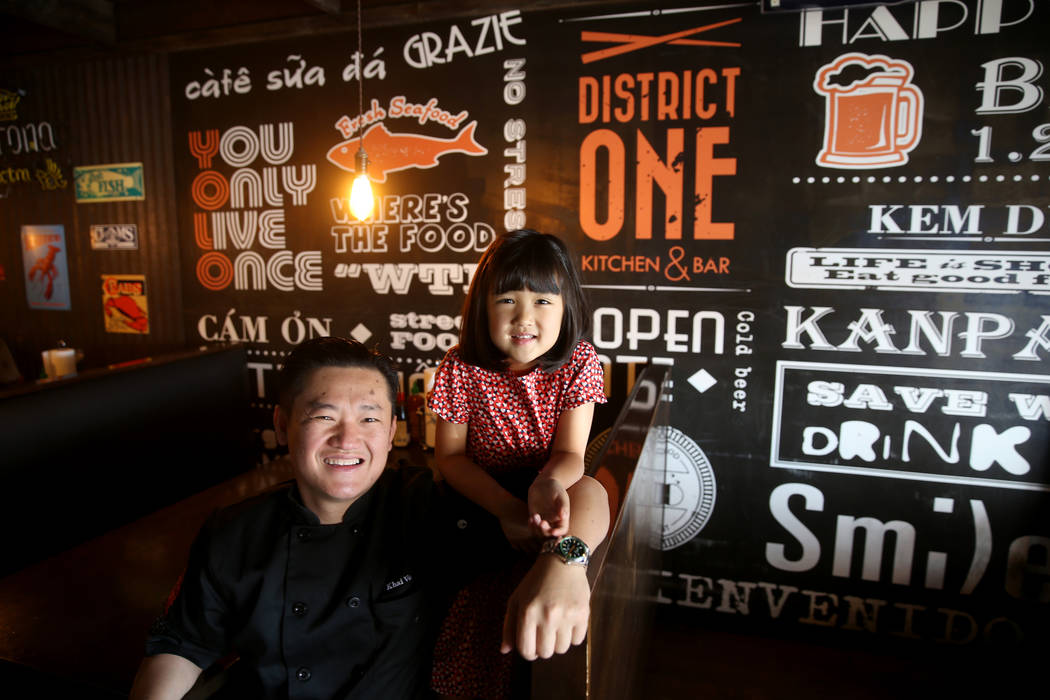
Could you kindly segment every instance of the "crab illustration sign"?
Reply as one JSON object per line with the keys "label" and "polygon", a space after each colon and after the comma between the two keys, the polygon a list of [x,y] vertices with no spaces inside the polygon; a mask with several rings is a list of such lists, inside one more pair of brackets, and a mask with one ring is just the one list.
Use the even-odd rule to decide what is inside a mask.
{"label": "crab illustration sign", "polygon": [[108,333],[149,334],[149,321],[145,275],[125,274],[121,275],[105,274],[102,276],[102,301],[105,328]]}

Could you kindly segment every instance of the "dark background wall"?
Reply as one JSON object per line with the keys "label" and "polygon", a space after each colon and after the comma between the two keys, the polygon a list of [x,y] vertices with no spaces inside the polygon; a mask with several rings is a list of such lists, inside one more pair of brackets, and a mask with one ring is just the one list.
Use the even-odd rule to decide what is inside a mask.
{"label": "dark background wall", "polygon": [[[58,141],[53,151],[12,154],[0,125],[0,168],[38,168],[50,157],[68,174],[77,164],[143,162],[147,195],[141,203],[75,204],[69,187],[44,192],[36,182],[1,189],[0,328],[27,375],[36,376],[40,350],[61,337],[85,351],[85,364],[101,364],[177,346],[246,341],[259,431],[272,407],[271,374],[290,347],[311,333],[356,334],[396,356],[407,375],[439,362],[485,236],[523,223],[564,236],[577,258],[594,307],[595,344],[610,366],[610,391],[623,395],[635,366],[650,362],[674,365],[667,485],[661,496],[663,567],[654,574],[662,609],[704,623],[892,645],[1044,643],[1050,567],[1047,356],[1050,330],[1046,291],[1047,195],[1046,2],[959,0],[829,9],[823,14],[763,12],[759,3],[595,3],[366,5],[364,100],[387,111],[366,142],[384,209],[364,227],[342,218],[351,173],[327,156],[359,133],[337,125],[358,115],[353,15],[310,4],[296,17],[264,2],[249,24],[222,30],[203,24],[197,11],[146,20],[119,2],[116,49],[10,56],[0,87],[24,92],[14,125],[49,121]],[[18,231],[24,224],[62,224],[69,249],[72,312],[27,310]],[[146,274],[151,328],[148,336],[103,333],[99,274]],[[92,251],[85,242],[92,223],[137,223],[139,251]],[[222,196],[222,183],[257,176],[280,184],[259,204]],[[878,73],[884,81],[859,102],[838,94],[821,76],[847,69],[840,88]],[[393,105],[433,101],[452,121],[392,114]],[[265,240],[255,228],[232,231],[269,209],[285,226]],[[265,140],[289,147],[275,156],[240,157]],[[395,139],[402,138],[408,162],[393,162]]]}

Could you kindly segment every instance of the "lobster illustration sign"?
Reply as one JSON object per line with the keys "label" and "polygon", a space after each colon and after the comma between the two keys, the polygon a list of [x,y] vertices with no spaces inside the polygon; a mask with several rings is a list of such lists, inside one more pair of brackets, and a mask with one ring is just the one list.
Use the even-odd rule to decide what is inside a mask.
{"label": "lobster illustration sign", "polygon": [[23,259],[25,274],[26,296],[29,307],[35,309],[69,310],[71,307],[67,255],[63,225],[28,225],[21,228]]}

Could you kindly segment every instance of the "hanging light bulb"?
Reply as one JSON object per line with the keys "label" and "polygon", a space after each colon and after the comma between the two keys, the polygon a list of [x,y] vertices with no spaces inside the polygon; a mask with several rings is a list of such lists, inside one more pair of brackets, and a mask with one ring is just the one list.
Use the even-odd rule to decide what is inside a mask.
{"label": "hanging light bulb", "polygon": [[[352,184],[350,198],[350,209],[354,217],[363,221],[371,215],[374,204],[374,199],[370,181],[367,174],[367,156],[364,150],[364,133],[362,122],[359,149],[355,155],[355,169],[356,175]],[[358,41],[358,51],[359,59],[363,64],[361,2],[358,0],[357,7]],[[358,69],[359,118],[363,117],[363,65],[359,64]]]}
{"label": "hanging light bulb", "polygon": [[350,197],[350,205],[351,213],[359,220],[364,220],[371,215],[374,204],[374,199],[370,181],[367,174],[367,156],[362,147],[355,155],[355,170],[357,174],[353,180]]}

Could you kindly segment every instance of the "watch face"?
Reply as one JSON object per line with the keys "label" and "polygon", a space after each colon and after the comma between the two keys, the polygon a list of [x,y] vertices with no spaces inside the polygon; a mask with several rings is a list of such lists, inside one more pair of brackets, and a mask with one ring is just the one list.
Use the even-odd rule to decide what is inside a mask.
{"label": "watch face", "polygon": [[587,554],[587,549],[585,544],[577,538],[573,537],[565,537],[558,545],[558,549],[562,556],[567,560],[583,559]]}

